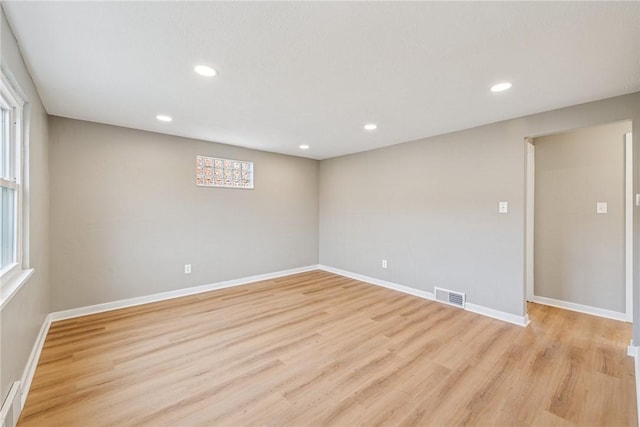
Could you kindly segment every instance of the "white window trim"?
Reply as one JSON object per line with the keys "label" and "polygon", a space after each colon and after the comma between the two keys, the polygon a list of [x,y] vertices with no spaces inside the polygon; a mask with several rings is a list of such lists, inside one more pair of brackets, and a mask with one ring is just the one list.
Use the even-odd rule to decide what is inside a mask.
{"label": "white window trim", "polygon": [[34,272],[34,269],[26,269],[24,270],[18,270],[10,274],[6,281],[2,277],[2,287],[0,290],[0,312],[12,298],[28,280]]}
{"label": "white window trim", "polygon": [[15,176],[15,182],[0,178],[2,185],[17,190],[16,227],[16,262],[7,266],[0,271],[0,311],[26,282],[33,273],[33,269],[27,269],[24,264],[25,256],[24,236],[25,232],[25,215],[24,184],[28,166],[25,161],[26,140],[25,135],[25,109],[27,105],[24,99],[9,78],[9,74],[3,69],[0,73],[0,104],[4,107],[10,109],[13,113],[10,118],[12,125],[10,129],[17,143],[11,148],[14,152],[10,155],[15,156],[15,160],[11,163],[11,168],[15,168],[15,164],[20,166],[18,171],[12,170],[10,176]]}

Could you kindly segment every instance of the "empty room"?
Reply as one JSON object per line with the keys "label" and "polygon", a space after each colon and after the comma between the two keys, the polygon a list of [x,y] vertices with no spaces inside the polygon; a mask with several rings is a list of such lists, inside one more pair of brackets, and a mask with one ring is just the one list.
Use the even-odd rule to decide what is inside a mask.
{"label": "empty room", "polygon": [[2,0],[0,15],[0,427],[70,426],[638,426],[640,358],[640,81],[640,2],[400,2],[28,1]]}

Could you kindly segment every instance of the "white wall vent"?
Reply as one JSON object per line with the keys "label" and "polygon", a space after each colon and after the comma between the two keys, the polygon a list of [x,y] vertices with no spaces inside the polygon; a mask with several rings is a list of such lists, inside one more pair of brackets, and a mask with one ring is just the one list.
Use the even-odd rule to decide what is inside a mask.
{"label": "white wall vent", "polygon": [[16,427],[21,410],[20,396],[21,398],[20,389],[20,382],[14,382],[11,387],[7,396],[0,409],[0,427]]}
{"label": "white wall vent", "polygon": [[456,292],[441,288],[437,287],[434,287],[435,292],[435,299],[441,302],[458,307],[464,308],[465,304],[465,294],[463,293]]}

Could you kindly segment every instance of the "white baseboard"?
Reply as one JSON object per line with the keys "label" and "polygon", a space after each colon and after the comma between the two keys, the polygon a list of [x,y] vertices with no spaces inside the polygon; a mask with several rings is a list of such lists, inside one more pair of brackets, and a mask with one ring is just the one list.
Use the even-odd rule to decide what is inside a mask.
{"label": "white baseboard", "polygon": [[16,427],[22,408],[20,397],[20,393],[21,385],[19,381],[15,381],[10,387],[7,395],[5,399],[1,404],[0,409],[0,426],[5,427]]}
{"label": "white baseboard", "polygon": [[386,281],[368,276],[339,269],[332,267],[322,265],[318,265],[318,269],[357,280],[398,291],[430,300],[435,300],[435,297],[433,293]]}
{"label": "white baseboard", "polygon": [[625,313],[618,312],[585,305],[558,300],[551,298],[543,297],[534,295],[531,301],[537,303],[578,312],[597,316],[622,321],[629,321]]}
{"label": "white baseboard", "polygon": [[628,355],[634,358],[634,367],[636,390],[636,395],[637,413],[640,417],[640,347],[633,345],[633,341],[632,339],[628,348]]}
{"label": "white baseboard", "polygon": [[110,302],[51,313],[51,321],[67,319],[114,310],[129,307],[160,301],[192,295],[219,289],[227,288],[280,277],[319,269],[317,265],[309,266],[285,270],[215,283],[181,289],[155,294]]}
{"label": "white baseboard", "polygon": [[638,347],[633,345],[633,341],[631,340],[627,350],[628,350],[627,355],[634,358],[637,358],[639,354],[638,351],[639,348]]}
{"label": "white baseboard", "polygon": [[500,320],[520,326],[525,326],[529,325],[530,321],[528,315],[520,316],[514,314],[501,311],[497,310],[487,307],[467,302],[465,305],[465,309],[474,313],[482,315]]}
{"label": "white baseboard", "polygon": [[[336,274],[387,288],[429,300],[436,301],[433,293],[427,291],[421,290],[368,276],[339,269],[319,264],[318,269]],[[521,316],[466,302],[465,309],[472,312],[485,316],[517,325],[526,327],[530,323],[527,315]]]}
{"label": "white baseboard", "polygon": [[21,379],[21,408],[24,406],[39,360],[40,356],[51,322],[51,314],[46,316],[46,317],[42,325],[30,354]]}

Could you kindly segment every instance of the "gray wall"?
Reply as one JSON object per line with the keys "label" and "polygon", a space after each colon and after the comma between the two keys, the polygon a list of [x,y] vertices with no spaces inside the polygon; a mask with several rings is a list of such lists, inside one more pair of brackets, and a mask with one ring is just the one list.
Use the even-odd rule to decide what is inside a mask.
{"label": "gray wall", "polygon": [[[368,152],[322,161],[318,173],[318,162],[199,141],[58,118],[48,120],[6,21],[1,17],[1,65],[8,67],[30,100],[30,171],[28,179],[30,265],[36,273],[0,313],[0,398],[5,395],[11,382],[21,377],[39,328],[48,312],[295,267],[320,263],[428,290],[435,284],[467,292],[470,302],[520,315],[524,313],[525,138],[632,118],[635,135],[640,135],[640,93],[553,111]],[[193,161],[196,154],[246,159],[256,162],[256,189],[252,191],[197,188],[193,183]],[[634,209],[634,343],[640,343],[640,210]],[[510,214],[497,215],[497,201],[510,201]],[[640,137],[633,140],[635,165],[640,164]],[[185,276],[182,271],[184,263],[193,264],[193,275]],[[640,168],[634,171],[635,192],[639,192]],[[49,246],[52,254],[51,299],[49,287]],[[381,258],[389,259],[389,270],[380,269]],[[51,214],[49,207],[49,168],[51,172]],[[49,240],[49,218],[55,231]],[[48,136],[56,143],[49,153]]]}
{"label": "gray wall", "polygon": [[[52,311],[62,310],[298,267],[318,264],[318,161],[112,126],[55,117],[50,117],[51,163],[51,197]],[[195,158],[199,155],[254,161],[255,190],[242,190],[195,187]],[[192,274],[184,275],[184,264],[192,264]]]}
{"label": "gray wall", "polygon": [[25,202],[30,206],[27,237],[29,249],[26,266],[35,270],[33,275],[0,313],[0,402],[4,399],[12,382],[20,379],[40,328],[50,310],[49,305],[49,175],[48,152],[48,125],[47,116],[37,92],[24,64],[18,45],[3,15],[0,19],[1,43],[0,50],[2,67],[11,73],[23,92],[29,104],[26,108],[29,135],[28,144],[29,172],[25,180]]}
{"label": "gray wall", "polygon": [[[625,313],[625,147],[624,134],[631,131],[631,123],[627,121],[532,139],[535,146],[535,244],[534,295]],[[608,214],[596,214],[596,202],[608,202]]]}
{"label": "gray wall", "polygon": [[[525,138],[629,119],[634,120],[635,135],[640,134],[640,92],[628,95],[552,111],[389,147],[322,161],[320,165],[320,263],[431,292],[434,285],[465,292],[469,302],[521,316],[525,311]],[[500,215],[497,210],[499,201],[509,201],[509,213]],[[638,208],[635,214],[636,260],[638,253]],[[640,137],[633,140],[637,165]],[[379,265],[382,258],[388,259],[389,267],[385,270]],[[633,279],[638,289],[638,269]],[[634,183],[640,178],[636,172]]]}

